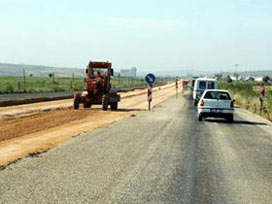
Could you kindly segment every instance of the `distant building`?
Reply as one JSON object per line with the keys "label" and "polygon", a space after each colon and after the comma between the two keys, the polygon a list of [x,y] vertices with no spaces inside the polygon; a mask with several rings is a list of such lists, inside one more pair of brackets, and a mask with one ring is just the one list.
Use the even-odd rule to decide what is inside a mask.
{"label": "distant building", "polygon": [[255,81],[259,82],[263,81],[263,77],[257,77],[256,76]]}
{"label": "distant building", "polygon": [[244,77],[242,76],[230,76],[231,80],[236,81],[240,80],[244,80]]}
{"label": "distant building", "polygon": [[120,71],[120,75],[121,77],[125,77],[136,78],[137,74],[137,69],[134,67],[130,69],[121,69]]}
{"label": "distant building", "polygon": [[116,77],[120,77],[120,72],[114,71],[114,76]]}
{"label": "distant building", "polygon": [[246,81],[255,81],[255,78],[251,76],[250,77],[246,77],[245,80]]}
{"label": "distant building", "polygon": [[191,78],[193,78],[193,74],[192,73],[188,73],[187,72],[186,77]]}

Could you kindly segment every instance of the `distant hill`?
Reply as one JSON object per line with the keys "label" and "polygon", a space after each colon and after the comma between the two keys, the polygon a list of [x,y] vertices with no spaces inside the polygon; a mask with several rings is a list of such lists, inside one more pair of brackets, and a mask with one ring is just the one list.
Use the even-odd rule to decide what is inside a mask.
{"label": "distant hill", "polygon": [[[261,70],[259,71],[252,71],[242,72],[238,72],[238,75],[242,76],[246,76],[259,77],[267,76],[272,77],[272,70]],[[228,75],[233,76],[234,74],[234,72],[227,72],[223,73],[223,76],[227,76]]]}
{"label": "distant hill", "polygon": [[25,69],[26,75],[27,77],[31,74],[35,77],[47,77],[50,73],[54,73],[56,77],[72,77],[73,73],[75,77],[84,77],[85,73],[85,69],[73,68],[68,68],[56,67],[44,66],[34,65],[18,64],[0,63],[0,76],[22,76],[23,74],[23,69]]}
{"label": "distant hill", "polygon": [[[0,76],[22,76],[23,74],[23,70],[24,68],[26,72],[26,76],[29,76],[31,74],[35,77],[46,77],[51,73],[55,73],[56,78],[57,77],[71,77],[74,72],[75,77],[84,77],[85,75],[85,71],[84,69],[74,68],[52,67],[48,66],[32,65],[20,64],[0,63]],[[156,71],[153,73],[157,76],[162,76],[173,77],[177,76],[190,77],[194,75],[198,76],[211,74],[213,72],[194,70],[172,70],[170,71]],[[139,72],[138,71],[137,76],[141,77],[145,76],[145,75],[150,72]]]}
{"label": "distant hill", "polygon": [[272,70],[263,70],[259,71],[254,71],[244,72],[240,72],[237,74],[249,76],[254,76],[258,77],[259,75],[259,77],[264,76],[268,76],[272,77]]}
{"label": "distant hill", "polygon": [[[191,69],[175,70],[170,70],[164,69],[168,71],[153,71],[153,72],[156,76],[169,77],[177,77],[175,76],[182,77],[188,77],[190,78],[194,76],[207,76],[212,74],[215,72],[209,71],[203,71]],[[140,75],[144,76],[148,73],[141,72],[137,74]]]}
{"label": "distant hill", "polygon": [[[49,73],[55,73],[55,77],[72,77],[73,73],[75,77],[85,77],[85,69],[76,68],[56,67],[44,66],[36,65],[16,64],[4,63],[0,63],[0,76],[23,76],[23,69],[25,69],[27,77],[31,74],[35,77],[48,77]],[[216,72],[201,70],[186,69],[184,70],[179,70],[157,71],[151,71],[157,76],[164,76],[171,77],[180,76],[184,77],[201,76],[212,76]],[[254,77],[263,76],[268,76],[272,77],[272,70],[265,70],[263,71],[257,71],[241,72],[237,73],[242,76],[256,76]],[[136,76],[142,77],[144,76],[149,72],[138,72]],[[229,75],[233,75],[233,72],[224,72],[223,75],[225,76]],[[117,71],[116,69],[116,73],[118,73]]]}

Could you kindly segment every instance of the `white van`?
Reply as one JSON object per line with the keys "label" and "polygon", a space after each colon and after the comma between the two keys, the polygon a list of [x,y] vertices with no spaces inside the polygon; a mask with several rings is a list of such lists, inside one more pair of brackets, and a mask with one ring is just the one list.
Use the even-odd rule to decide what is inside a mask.
{"label": "white van", "polygon": [[196,106],[201,96],[206,89],[216,89],[218,88],[218,84],[216,79],[208,78],[197,78],[195,82],[193,92],[193,97],[194,103]]}

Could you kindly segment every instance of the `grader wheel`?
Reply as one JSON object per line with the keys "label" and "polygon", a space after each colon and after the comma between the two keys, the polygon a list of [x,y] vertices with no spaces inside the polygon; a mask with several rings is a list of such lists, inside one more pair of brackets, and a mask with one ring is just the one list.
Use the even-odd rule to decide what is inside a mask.
{"label": "grader wheel", "polygon": [[77,92],[74,96],[74,108],[75,110],[79,109],[80,101],[80,94],[78,93]]}
{"label": "grader wheel", "polygon": [[110,103],[111,110],[117,110],[118,108],[118,102],[114,102]]}
{"label": "grader wheel", "polygon": [[83,106],[85,109],[90,108],[92,104],[90,103],[84,103]]}
{"label": "grader wheel", "polygon": [[104,111],[108,110],[109,99],[109,95],[107,94],[103,94],[102,99],[102,110]]}

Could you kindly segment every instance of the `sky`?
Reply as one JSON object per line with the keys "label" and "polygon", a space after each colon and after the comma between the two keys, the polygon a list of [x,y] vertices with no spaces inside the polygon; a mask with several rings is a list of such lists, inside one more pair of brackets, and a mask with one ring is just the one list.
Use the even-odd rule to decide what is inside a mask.
{"label": "sky", "polygon": [[128,0],[95,0],[0,0],[0,63],[14,63],[85,68],[89,60],[98,61],[110,61],[117,70],[132,67],[137,67],[139,71],[165,72],[172,70],[231,71],[235,70],[234,64],[239,64],[239,71],[252,70],[272,70],[272,0],[266,0],[136,0],[132,1]]}

